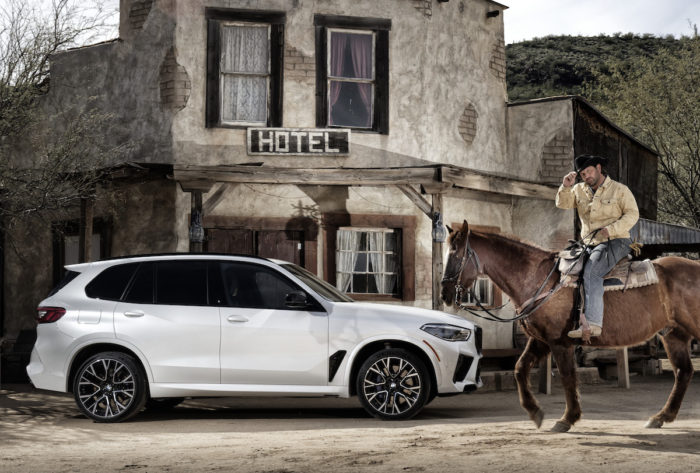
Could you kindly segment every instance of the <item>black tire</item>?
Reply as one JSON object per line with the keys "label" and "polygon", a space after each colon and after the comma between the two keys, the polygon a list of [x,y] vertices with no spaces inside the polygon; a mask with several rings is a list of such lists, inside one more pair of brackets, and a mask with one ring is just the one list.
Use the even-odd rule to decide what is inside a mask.
{"label": "black tire", "polygon": [[369,357],[361,366],[356,382],[358,396],[365,410],[373,416],[385,420],[406,420],[416,415],[425,405],[430,395],[431,389],[431,379],[428,370],[423,362],[416,356],[407,350],[399,348],[388,348],[380,351]]}
{"label": "black tire", "polygon": [[97,422],[108,423],[125,421],[142,410],[147,398],[147,384],[145,375],[140,365],[133,357],[123,353],[115,352],[103,352],[95,355],[87,359],[79,368],[73,381],[73,391],[75,400],[78,407],[86,416]]}
{"label": "black tire", "polygon": [[174,408],[186,399],[181,397],[179,398],[150,398],[146,401],[145,408],[148,410],[166,410]]}

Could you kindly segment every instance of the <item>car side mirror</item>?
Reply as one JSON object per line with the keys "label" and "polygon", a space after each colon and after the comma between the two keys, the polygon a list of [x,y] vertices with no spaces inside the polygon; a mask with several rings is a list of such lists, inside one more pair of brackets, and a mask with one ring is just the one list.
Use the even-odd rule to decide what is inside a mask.
{"label": "car side mirror", "polygon": [[305,309],[310,306],[307,295],[304,291],[294,291],[289,293],[285,297],[285,306],[290,309]]}

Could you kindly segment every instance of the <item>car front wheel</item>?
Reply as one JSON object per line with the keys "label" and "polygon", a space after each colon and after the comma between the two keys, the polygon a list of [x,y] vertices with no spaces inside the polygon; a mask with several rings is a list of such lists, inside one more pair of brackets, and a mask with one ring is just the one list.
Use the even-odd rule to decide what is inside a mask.
{"label": "car front wheel", "polygon": [[117,352],[104,352],[91,357],[84,362],[79,369],[74,380],[73,389],[75,400],[80,410],[87,416],[97,422],[118,422],[126,420],[141,411],[146,401],[146,379],[140,366],[131,356]]}
{"label": "car front wheel", "polygon": [[357,380],[357,392],[364,409],[375,417],[386,420],[402,420],[411,418],[419,412],[426,403],[431,390],[429,373],[423,362],[416,356],[406,350],[398,348],[389,348],[380,351],[369,357],[360,368]]}

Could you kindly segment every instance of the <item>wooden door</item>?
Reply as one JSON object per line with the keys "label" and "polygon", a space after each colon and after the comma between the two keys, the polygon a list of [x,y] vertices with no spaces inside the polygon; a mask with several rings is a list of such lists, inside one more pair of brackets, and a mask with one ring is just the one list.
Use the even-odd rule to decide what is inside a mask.
{"label": "wooden door", "polygon": [[287,261],[304,266],[304,246],[303,231],[274,230],[224,229],[207,229],[207,252],[214,253],[252,255]]}

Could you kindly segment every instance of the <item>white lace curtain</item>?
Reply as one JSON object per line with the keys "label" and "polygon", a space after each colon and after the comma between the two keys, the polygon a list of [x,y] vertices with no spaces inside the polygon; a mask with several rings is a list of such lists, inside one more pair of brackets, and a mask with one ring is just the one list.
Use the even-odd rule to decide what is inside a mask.
{"label": "white lace curtain", "polygon": [[360,247],[361,237],[361,233],[353,231],[343,230],[339,230],[337,236],[337,241],[336,245],[338,251],[336,284],[338,289],[343,292],[348,292],[352,278],[352,273],[354,269]]}
{"label": "white lace curtain", "polygon": [[222,76],[222,120],[227,121],[267,122],[267,98],[269,75],[269,27],[262,26],[224,25],[222,29],[221,55],[220,68]]}

